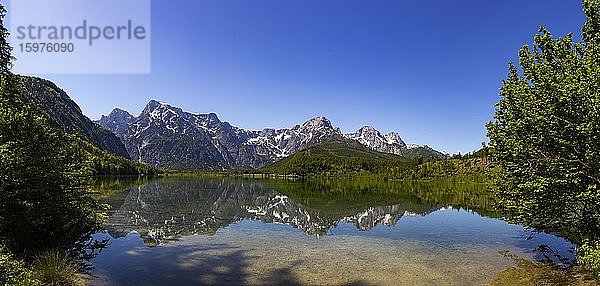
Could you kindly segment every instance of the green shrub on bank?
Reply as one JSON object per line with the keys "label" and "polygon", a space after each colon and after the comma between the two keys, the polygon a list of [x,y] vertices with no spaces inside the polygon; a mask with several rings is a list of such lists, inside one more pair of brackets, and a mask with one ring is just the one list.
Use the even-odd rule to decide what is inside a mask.
{"label": "green shrub on bank", "polygon": [[87,281],[82,274],[84,270],[78,260],[71,255],[61,250],[49,250],[44,252],[37,256],[32,266],[28,267],[27,263],[14,257],[3,245],[0,245],[0,286],[74,286],[85,285]]}
{"label": "green shrub on bank", "polygon": [[597,274],[600,274],[600,242],[596,241],[590,242],[592,241],[586,241],[579,247],[577,252],[578,258],[578,262],[583,265],[587,267],[593,271]]}
{"label": "green shrub on bank", "polygon": [[23,261],[17,259],[2,245],[0,245],[0,285],[4,286],[13,285],[25,286],[36,285],[42,285],[39,281],[35,279],[32,271],[28,269]]}

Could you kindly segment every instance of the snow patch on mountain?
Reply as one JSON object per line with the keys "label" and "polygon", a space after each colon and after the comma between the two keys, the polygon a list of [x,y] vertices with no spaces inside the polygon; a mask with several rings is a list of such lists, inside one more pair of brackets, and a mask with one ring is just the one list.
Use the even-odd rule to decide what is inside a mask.
{"label": "snow patch on mountain", "polygon": [[384,137],[378,130],[371,126],[363,126],[357,131],[353,133],[348,133],[344,135],[347,138],[357,141],[363,145],[373,150],[381,152],[390,153],[398,155],[402,155],[406,149],[406,145],[397,133],[393,132],[388,133]]}
{"label": "snow patch on mountain", "polygon": [[231,167],[244,168],[257,168],[281,158],[289,156],[306,147],[336,138],[345,137],[354,140],[371,149],[382,152],[402,155],[415,145],[407,145],[397,133],[393,132],[383,135],[376,129],[370,126],[364,126],[354,133],[342,134],[341,130],[333,126],[330,120],[323,116],[314,117],[301,124],[288,128],[253,130],[248,130],[233,126],[227,122],[221,121],[215,113],[204,114],[187,112],[180,108],[152,99],[137,117],[133,116],[126,111],[115,109],[107,116],[102,116],[98,123],[116,134],[125,145],[132,159],[158,167],[194,169],[203,168],[214,168],[219,169]]}

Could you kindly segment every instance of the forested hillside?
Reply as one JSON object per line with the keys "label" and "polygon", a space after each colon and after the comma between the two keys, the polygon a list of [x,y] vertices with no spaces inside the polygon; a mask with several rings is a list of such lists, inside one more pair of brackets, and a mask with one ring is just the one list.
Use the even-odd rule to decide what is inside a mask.
{"label": "forested hillside", "polygon": [[[83,114],[75,102],[70,99],[66,93],[57,87],[54,83],[38,78],[14,75],[15,84],[15,95],[4,94],[7,111],[6,116],[21,116],[25,113],[33,113],[42,120],[47,129],[57,133],[63,133],[70,146],[69,150],[77,159],[79,169],[82,175],[125,175],[156,174],[158,170],[141,163],[131,161],[124,146],[117,137],[108,130],[93,122]],[[26,129],[26,127],[15,125],[13,129]]]}
{"label": "forested hillside", "polygon": [[395,179],[419,180],[426,179],[455,179],[484,181],[489,165],[485,154],[455,157],[451,159],[440,158],[436,156],[428,156],[429,152],[420,148],[408,149],[409,154],[402,156],[374,151],[367,148],[355,141],[341,138],[326,142],[312,146],[300,151],[295,154],[259,169],[261,172],[285,175],[294,175],[302,177],[308,176],[355,175],[371,175],[384,178]]}
{"label": "forested hillside", "polygon": [[82,113],[80,108],[68,95],[68,94],[51,81],[35,77],[25,76],[15,76],[22,87],[20,95],[23,102],[33,106],[48,119],[48,122],[63,130],[66,133],[75,135],[83,140],[89,142],[100,149],[124,158],[130,158],[123,144],[115,135],[105,128],[95,123]]}

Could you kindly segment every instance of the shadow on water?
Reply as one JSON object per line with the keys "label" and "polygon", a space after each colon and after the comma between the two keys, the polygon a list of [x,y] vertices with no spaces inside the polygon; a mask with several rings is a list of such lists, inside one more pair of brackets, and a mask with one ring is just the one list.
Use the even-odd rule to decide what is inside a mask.
{"label": "shadow on water", "polygon": [[[272,270],[263,275],[255,281],[256,285],[266,285],[273,286],[280,285],[297,286],[306,285],[306,283],[302,283],[301,281],[293,271],[294,267],[295,267],[301,263],[301,261],[296,261],[291,263],[290,267],[284,267]],[[339,284],[340,285],[357,286],[361,286],[374,285],[361,280],[357,280],[351,282]]]}
{"label": "shadow on water", "polygon": [[[201,245],[191,244],[185,244],[183,248],[175,242],[162,246],[150,247],[140,244],[134,247],[126,247],[133,242],[142,242],[138,234],[132,233],[123,238],[114,240],[111,249],[95,260],[104,266],[96,273],[88,285],[249,285],[306,285],[308,281],[303,281],[295,274],[294,269],[307,261],[299,260],[292,261],[288,266],[271,269],[265,269],[260,273],[254,273],[250,270],[252,262],[259,257],[249,255],[247,250],[224,243],[213,243]],[[372,285],[364,281],[354,281],[340,285]]]}
{"label": "shadow on water", "polygon": [[301,261],[294,261],[290,266],[286,267],[279,268],[268,272],[264,275],[262,279],[262,283],[258,284],[267,285],[293,285],[291,286],[300,285],[304,285],[300,281],[296,274],[294,274],[292,270],[294,266],[298,265]]}
{"label": "shadow on water", "polygon": [[239,285],[244,284],[245,276],[245,269],[249,258],[242,249],[222,244],[213,244],[215,245],[189,247],[182,251],[182,249],[169,247],[162,248],[160,252],[140,247],[118,253],[113,253],[108,261],[104,261],[99,257],[97,262],[111,264],[109,269],[96,274],[96,278],[89,285]]}
{"label": "shadow on water", "polygon": [[[184,248],[172,247],[157,247],[153,248],[141,247],[126,251],[119,251],[111,255],[110,261],[98,261],[102,263],[110,263],[110,268],[96,274],[94,279],[88,285],[250,285],[305,285],[294,272],[294,268],[303,262],[299,260],[295,261],[284,267],[268,270],[262,273],[252,273],[247,269],[252,260],[258,258],[247,254],[247,251],[234,246],[219,243],[209,245],[195,246],[188,246]],[[363,281],[354,281],[342,285],[371,285]]]}

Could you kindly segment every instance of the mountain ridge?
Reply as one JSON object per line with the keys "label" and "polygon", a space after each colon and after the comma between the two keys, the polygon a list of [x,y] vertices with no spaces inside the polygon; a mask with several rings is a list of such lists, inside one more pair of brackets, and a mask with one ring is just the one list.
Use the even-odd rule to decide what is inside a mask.
{"label": "mountain ridge", "polygon": [[68,96],[68,94],[54,83],[48,80],[40,78],[27,76],[19,76],[18,78],[25,91],[21,93],[21,97],[24,102],[35,105],[44,115],[50,119],[52,123],[69,134],[73,134],[84,140],[89,142],[100,149],[124,158],[129,159],[129,155],[123,144],[112,132],[96,123],[83,114],[80,107]]}
{"label": "mountain ridge", "polygon": [[[289,156],[309,146],[342,137],[353,140],[375,151],[404,156],[411,150],[398,133],[393,132],[383,135],[373,127],[366,126],[353,133],[345,134],[328,119],[323,116],[314,117],[288,128],[265,128],[261,130],[251,130],[233,126],[226,121],[221,121],[216,113],[193,113],[157,100],[150,100],[137,117],[117,107],[108,115],[104,115],[96,122],[116,134],[124,144],[132,159],[158,167],[181,169],[215,169],[238,168],[258,168],[270,163]],[[445,156],[440,152],[431,149],[430,152],[440,156]]]}
{"label": "mountain ridge", "polygon": [[[48,144],[49,148],[64,148],[68,155],[72,160],[66,168],[78,172],[77,176],[112,175],[153,175],[159,173],[157,169],[131,161],[123,143],[109,130],[95,123],[89,118],[83,114],[81,108],[70,98],[68,94],[54,83],[45,79],[30,76],[14,75],[14,85],[7,93],[3,94],[4,104],[3,109],[8,117],[19,116],[34,116],[37,124],[44,129],[31,129],[31,125],[22,121],[15,121],[21,123],[8,127],[20,132],[33,132],[29,136],[45,134],[53,134],[51,139],[42,144]],[[7,140],[25,140],[18,144],[37,144],[36,139],[23,139],[23,135],[13,135]],[[13,152],[9,149],[9,153]]]}

